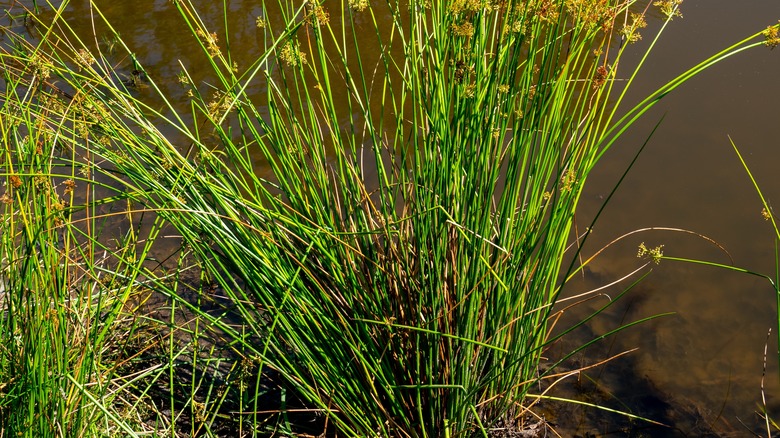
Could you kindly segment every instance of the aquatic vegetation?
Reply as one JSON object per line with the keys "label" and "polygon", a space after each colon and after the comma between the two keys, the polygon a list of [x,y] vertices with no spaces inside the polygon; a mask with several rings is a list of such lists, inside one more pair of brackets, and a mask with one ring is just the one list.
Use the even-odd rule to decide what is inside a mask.
{"label": "aquatic vegetation", "polygon": [[[0,112],[0,130],[5,146],[1,157],[3,192],[0,198],[0,379],[0,432],[19,437],[95,436],[120,430],[133,431],[120,419],[129,407],[122,404],[124,379],[117,373],[127,358],[128,340],[124,337],[136,331],[140,325],[128,313],[142,290],[137,281],[138,269],[130,260],[139,254],[135,246],[137,235],[133,229],[116,236],[126,243],[117,247],[99,242],[104,222],[96,212],[101,200],[90,198],[97,183],[81,175],[82,166],[73,150],[65,149],[59,132],[45,121],[47,117],[58,118],[56,105],[48,105],[52,95],[42,90],[38,83],[19,75],[19,64],[6,57],[2,61],[7,80]],[[53,67],[36,57],[29,67],[34,78],[46,78]]]}
{"label": "aquatic vegetation", "polygon": [[[262,44],[250,65],[239,65],[230,50],[227,4],[223,29],[209,29],[191,1],[172,2],[209,63],[215,83],[201,84],[184,65],[176,81],[188,89],[191,117],[186,117],[106,20],[115,51],[129,54],[133,83],[120,80],[112,54],[72,31],[64,14],[67,2],[58,7],[50,22],[42,22],[46,36],[35,48],[21,38],[0,56],[14,82],[29,89],[46,90],[46,101],[30,101],[6,90],[4,99],[52,132],[58,143],[83,157],[93,176],[70,175],[71,185],[99,181],[129,207],[125,214],[155,213],[155,225],[139,254],[113,254],[122,263],[108,271],[129,288],[143,285],[169,297],[172,307],[187,310],[192,320],[178,322],[172,309],[164,346],[166,363],[145,382],[126,386],[141,400],[151,387],[168,386],[166,409],[146,407],[173,437],[184,426],[190,434],[213,434],[228,405],[240,434],[303,432],[291,416],[303,411],[316,418],[310,434],[334,430],[345,436],[485,436],[499,423],[521,429],[537,384],[545,375],[538,368],[549,339],[550,317],[566,278],[579,268],[565,263],[576,205],[590,170],[621,135],[659,99],[706,68],[738,52],[763,45],[761,31],[703,61],[636,104],[622,102],[650,51],[620,86],[617,81],[621,57],[644,28],[644,14],[631,2],[550,1],[506,2],[480,1],[318,4],[287,2],[264,6],[263,17],[251,19]],[[168,276],[149,267],[149,249],[163,224],[175,227],[183,242],[182,256]],[[679,16],[679,1],[662,3],[667,20]],[[138,92],[134,78],[144,78],[157,104]],[[194,285],[178,276],[185,266],[199,273]],[[216,338],[229,352],[202,347],[201,342]],[[89,408],[106,413],[111,401],[90,402]],[[269,380],[280,387],[278,396],[269,396]],[[73,226],[64,218],[45,229]],[[123,247],[126,252],[138,244],[135,234]],[[256,83],[264,84],[263,93],[249,92]],[[179,366],[188,369],[188,381],[178,375]],[[86,234],[88,244],[97,245],[97,236]],[[5,170],[12,187],[17,173]],[[92,5],[96,19],[103,19],[98,5]],[[184,385],[190,393],[176,397]]]}

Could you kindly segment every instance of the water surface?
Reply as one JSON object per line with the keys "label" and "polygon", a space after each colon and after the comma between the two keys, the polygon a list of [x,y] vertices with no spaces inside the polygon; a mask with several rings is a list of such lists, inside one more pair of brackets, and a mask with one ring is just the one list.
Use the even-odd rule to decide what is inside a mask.
{"label": "water surface", "polygon": [[[591,175],[578,212],[580,226],[585,228],[659,118],[666,117],[598,222],[584,252],[590,254],[624,233],[647,227],[670,227],[693,231],[714,239],[727,250],[735,264],[774,276],[774,244],[771,224],[762,219],[762,205],[728,140],[730,136],[738,146],[770,203],[780,205],[777,169],[780,162],[780,81],[780,52],[762,49],[740,54],[711,69],[669,95],[625,136]],[[648,434],[747,436],[754,427],[760,433],[761,421],[755,413],[762,402],[761,391],[765,347],[770,327],[765,393],[770,414],[780,415],[777,354],[775,293],[766,280],[707,267],[664,261],[604,317],[588,329],[599,335],[620,324],[655,314],[675,312],[671,315],[629,330],[594,350],[603,355],[638,347],[626,360],[620,359],[602,369],[587,372],[601,390],[618,394],[624,406],[641,415],[643,406],[680,430],[654,430]],[[635,91],[648,92],[700,60],[780,18],[780,3],[773,1],[686,0],[682,7],[684,19],[674,21],[652,55]],[[645,232],[628,238],[604,253],[572,290],[585,290],[620,277],[637,266],[636,249],[641,241],[652,247],[663,244],[666,255],[731,263],[730,257],[702,237],[672,232]],[[613,425],[588,425],[582,428],[623,436]],[[590,364],[600,359],[597,353],[582,361]],[[613,295],[623,289],[615,286],[607,292]]]}

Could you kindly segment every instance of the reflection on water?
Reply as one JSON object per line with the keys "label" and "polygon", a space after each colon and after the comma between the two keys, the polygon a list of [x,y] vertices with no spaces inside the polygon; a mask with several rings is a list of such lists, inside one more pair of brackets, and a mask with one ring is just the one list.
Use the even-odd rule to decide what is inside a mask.
{"label": "reflection on water", "polygon": [[[780,160],[780,115],[778,111],[780,54],[767,49],[741,54],[712,69],[667,97],[609,153],[590,179],[578,211],[580,226],[586,226],[660,116],[667,116],[598,223],[584,253],[591,254],[617,236],[642,227],[675,227],[695,231],[714,239],[728,251],[735,264],[773,275],[774,247],[771,225],[762,219],[760,201],[729,142],[729,135],[740,148],[770,203],[780,197],[780,186],[775,178]],[[777,325],[774,292],[765,280],[707,267],[663,261],[653,273],[588,329],[594,334],[602,334],[624,323],[667,311],[675,314],[626,331],[586,354],[586,365],[627,349],[638,347],[629,360],[620,359],[581,378],[602,392],[622,395],[610,405],[657,418],[678,428],[645,430],[648,436],[748,436],[751,429],[761,433],[763,422],[756,414],[760,406],[764,353],[768,330]],[[686,0],[683,6],[684,20],[674,21],[654,53],[635,91],[648,92],[685,68],[780,18],[780,4],[773,1]],[[635,250],[641,241],[650,246],[664,245],[664,254],[730,263],[729,256],[702,238],[670,232],[650,232],[632,236],[604,253],[585,276],[572,285],[571,292],[605,284],[638,266]],[[780,416],[776,328],[769,340],[765,389],[769,412]],[[613,426],[589,422],[585,429],[624,435]],[[608,298],[600,297],[587,306],[602,306]],[[614,296],[623,288],[614,287],[606,292]]]}
{"label": "reflection on water", "polygon": [[[665,254],[730,263],[772,274],[774,245],[770,226],[761,218],[761,205],[730,145],[728,135],[739,145],[770,203],[780,197],[780,186],[774,177],[780,160],[780,117],[777,104],[780,99],[780,53],[766,49],[742,54],[712,69],[670,95],[616,145],[592,174],[578,213],[579,227],[585,228],[661,115],[666,115],[662,125],[597,224],[584,252],[587,256],[620,235],[642,227],[674,227],[706,234],[728,250],[729,256],[705,240],[685,233],[649,232],[629,237],[605,252],[565,291],[570,294],[601,286],[633,270],[641,262],[634,257],[640,241],[650,246],[664,245]],[[756,415],[761,398],[764,349],[769,328],[777,325],[774,295],[764,280],[706,267],[662,261],[653,273],[592,323],[552,349],[554,356],[622,324],[655,314],[675,313],[630,329],[575,356],[571,367],[586,366],[636,346],[640,349],[560,385],[557,395],[604,405],[657,419],[672,428],[652,428],[598,411],[569,404],[550,413],[550,418],[571,434],[671,436],[743,436],[750,430],[761,431],[762,420]],[[656,49],[632,94],[635,100],[718,49],[780,19],[780,3],[774,0],[686,0],[683,6],[684,19],[674,21]],[[189,113],[186,92],[176,81],[183,64],[198,83],[214,83],[194,41],[185,36],[170,0],[147,2],[97,2],[150,75],[172,101]],[[263,42],[255,18],[274,19],[274,11],[264,11],[256,1],[228,1],[229,44],[238,66],[252,64]],[[101,38],[108,30],[96,25],[98,37],[92,37],[92,10],[86,1],[71,2],[66,15],[84,34],[88,44],[109,51],[111,40]],[[769,411],[780,418],[780,390],[775,333],[770,338],[765,387]],[[222,29],[222,2],[201,1],[198,9],[208,28]],[[566,313],[568,322],[603,304],[626,286],[628,282]],[[133,70],[131,60],[120,49],[112,61],[129,75]],[[649,44],[650,28],[636,50]],[[4,9],[14,10],[10,1],[0,1]],[[263,93],[263,84],[258,81],[253,92]]]}

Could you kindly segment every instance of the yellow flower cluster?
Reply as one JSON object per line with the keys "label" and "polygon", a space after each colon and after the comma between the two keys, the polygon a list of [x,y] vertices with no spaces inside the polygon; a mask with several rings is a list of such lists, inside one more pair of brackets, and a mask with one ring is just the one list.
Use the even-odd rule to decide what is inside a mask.
{"label": "yellow flower cluster", "polygon": [[470,12],[487,11],[491,9],[491,2],[488,0],[452,0],[450,3],[449,8],[451,12],[456,14],[464,12]]}
{"label": "yellow flower cluster", "polygon": [[367,0],[349,0],[349,7],[356,11],[361,12],[368,8],[369,6],[369,1]]}
{"label": "yellow flower cluster", "polygon": [[631,12],[630,17],[630,23],[625,25],[621,31],[622,35],[628,43],[633,43],[637,41],[641,40],[641,35],[639,32],[639,30],[646,27],[647,23],[643,14]]}
{"label": "yellow flower cluster", "polygon": [[660,245],[654,248],[647,248],[643,241],[639,246],[637,257],[641,258],[646,256],[651,258],[656,264],[659,264],[661,259],[663,256],[662,247],[663,249],[664,245]]}
{"label": "yellow flower cluster", "polygon": [[585,27],[591,29],[600,28],[606,32],[613,25],[616,11],[615,6],[611,5],[609,0],[566,0],[564,4],[568,14],[574,17]]}
{"label": "yellow flower cluster", "polygon": [[681,12],[679,8],[683,0],[660,0],[653,3],[653,5],[659,7],[664,15],[670,20],[676,17],[683,17]]}
{"label": "yellow flower cluster", "polygon": [[48,79],[51,73],[51,64],[42,56],[38,54],[34,54],[28,61],[34,75],[39,77],[42,81]]}
{"label": "yellow flower cluster", "polygon": [[765,38],[764,44],[772,49],[780,45],[780,21],[778,24],[767,27],[762,33]]}
{"label": "yellow flower cluster", "polygon": [[79,49],[76,55],[76,61],[78,65],[79,63],[79,68],[87,68],[96,62],[94,57],[91,54],[91,53],[84,49]]}
{"label": "yellow flower cluster", "polygon": [[563,192],[568,192],[573,190],[577,181],[577,176],[575,171],[571,169],[567,169],[561,177],[560,183],[560,187]]}
{"label": "yellow flower cluster", "polygon": [[475,29],[471,22],[466,21],[460,24],[456,23],[452,23],[451,27],[453,34],[457,37],[465,37],[467,38],[473,36]]}
{"label": "yellow flower cluster", "polygon": [[301,52],[298,44],[292,41],[288,41],[282,48],[279,54],[279,58],[289,66],[294,67],[306,64],[306,58],[305,53]]}
{"label": "yellow flower cluster", "polygon": [[537,3],[536,8],[536,17],[543,22],[553,23],[557,21],[560,14],[560,10],[557,2],[553,2],[552,0],[542,0]]}
{"label": "yellow flower cluster", "polygon": [[307,19],[310,25],[317,26],[327,25],[330,18],[329,14],[326,9],[321,6],[315,6],[311,11]]}
{"label": "yellow flower cluster", "polygon": [[209,117],[215,119],[220,117],[225,114],[228,110],[232,109],[232,101],[229,95],[223,92],[217,91],[212,96],[211,100],[207,104],[207,110]]}
{"label": "yellow flower cluster", "polygon": [[208,53],[213,57],[218,56],[221,52],[221,51],[218,45],[218,38],[216,32],[207,33],[201,29],[197,29],[196,34],[202,39],[206,46]]}

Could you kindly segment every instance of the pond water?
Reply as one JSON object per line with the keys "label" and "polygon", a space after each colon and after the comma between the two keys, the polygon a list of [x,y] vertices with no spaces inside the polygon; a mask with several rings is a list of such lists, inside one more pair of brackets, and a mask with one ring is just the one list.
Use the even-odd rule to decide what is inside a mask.
{"label": "pond water", "polygon": [[[646,231],[629,236],[602,253],[565,292],[571,295],[612,282],[638,267],[637,248],[641,241],[652,247],[663,244],[666,255],[731,263],[773,275],[775,249],[771,225],[762,218],[760,201],[730,144],[729,135],[739,147],[768,200],[780,203],[780,184],[776,177],[780,159],[780,50],[757,49],[726,60],[668,96],[619,141],[592,173],[578,211],[577,226],[586,228],[658,120],[665,115],[661,125],[600,218],[582,253],[589,256],[617,237],[642,228],[663,227],[689,230],[717,241],[730,255],[697,235],[668,231]],[[768,330],[777,325],[774,291],[765,280],[709,267],[665,261],[599,318],[553,347],[549,355],[556,356],[622,324],[655,314],[674,313],[627,330],[575,356],[574,365],[586,366],[633,347],[639,349],[561,384],[554,395],[599,403],[655,419],[672,427],[653,427],[572,405],[552,409],[549,415],[565,435],[742,436],[761,429],[762,383],[765,345],[769,344],[764,387],[769,412],[780,418],[780,373],[778,369],[776,328],[768,338]],[[675,19],[656,48],[628,101],[641,97],[714,52],[780,19],[780,3],[775,0],[684,0],[683,19]],[[181,28],[169,0],[143,2],[97,2],[140,61],[174,101],[187,102],[185,90],[176,83],[182,62],[198,81],[209,81],[194,45]],[[248,64],[258,52],[261,37],[254,24],[263,11],[258,1],[230,1],[231,48],[239,65]],[[565,326],[620,292],[629,282],[623,282],[590,301],[567,312],[560,325]],[[66,13],[86,35],[92,35],[88,2],[74,0]],[[200,11],[209,28],[217,28],[221,19],[222,2],[200,1]],[[635,45],[636,53],[646,47],[659,23],[656,18],[645,31],[646,39]],[[132,71],[128,58],[117,58],[120,68]],[[12,1],[0,1],[4,9],[19,12]],[[96,41],[105,48],[110,41]]]}
{"label": "pond water", "polygon": [[[775,248],[771,224],[761,217],[762,204],[730,143],[729,135],[739,148],[771,206],[780,196],[777,167],[780,163],[780,80],[780,53],[764,49],[741,54],[717,66],[670,94],[609,153],[590,178],[578,211],[580,228],[587,225],[657,121],[664,115],[664,121],[595,226],[584,252],[588,256],[622,234],[648,227],[680,228],[708,236],[727,250],[736,265],[774,276]],[[775,327],[769,339],[766,378],[764,384],[769,412],[780,416],[780,386],[778,382],[775,293],[766,280],[713,268],[663,260],[652,273],[588,330],[597,334],[642,317],[669,312],[674,314],[628,330],[601,345],[583,359],[583,365],[634,347],[637,351],[602,368],[588,371],[589,387],[621,396],[610,406],[652,416],[677,428],[671,430],[653,429],[649,436],[747,435],[762,422],[755,413],[760,409],[764,352],[769,328]],[[682,9],[685,19],[673,22],[652,56],[635,92],[648,92],[685,68],[780,17],[780,3],[773,1],[685,0]],[[666,231],[654,231],[635,234],[604,252],[574,289],[585,290],[621,277],[638,265],[635,255],[641,241],[651,248],[663,244],[664,255],[731,263],[727,254],[698,236]],[[623,434],[612,425],[589,425],[590,430]],[[629,281],[605,291],[611,296],[629,285]],[[607,298],[601,297],[591,306],[602,305]]]}

